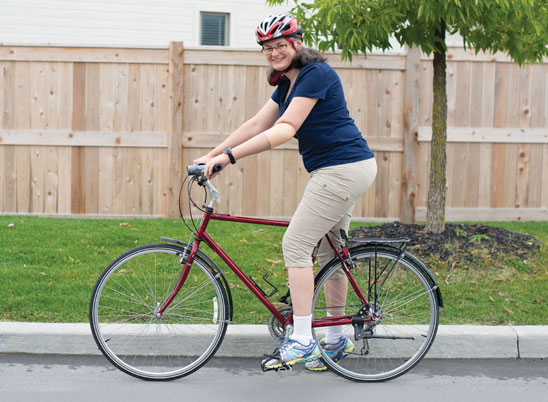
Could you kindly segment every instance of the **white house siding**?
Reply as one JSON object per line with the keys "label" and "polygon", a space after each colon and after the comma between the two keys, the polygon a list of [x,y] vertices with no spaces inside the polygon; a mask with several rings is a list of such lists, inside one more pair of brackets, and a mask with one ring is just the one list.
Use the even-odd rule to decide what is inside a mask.
{"label": "white house siding", "polygon": [[229,46],[234,47],[257,47],[254,38],[254,30],[257,24],[263,17],[275,13],[287,11],[287,7],[269,8],[263,0],[110,0],[0,0],[0,45],[50,45],[75,46],[140,47],[167,47],[170,41],[182,41],[187,45],[200,45],[200,11],[230,13]]}

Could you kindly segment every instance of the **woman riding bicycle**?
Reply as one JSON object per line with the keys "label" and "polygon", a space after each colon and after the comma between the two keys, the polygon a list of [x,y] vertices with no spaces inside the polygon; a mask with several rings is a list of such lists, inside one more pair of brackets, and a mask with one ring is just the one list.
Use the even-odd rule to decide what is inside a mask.
{"label": "woman riding bicycle", "polygon": [[[256,29],[256,38],[271,68],[268,77],[269,84],[277,87],[271,97],[255,116],[248,120],[214,149],[193,163],[206,163],[205,174],[208,178],[214,177],[213,168],[217,165],[226,166],[244,157],[271,149],[288,141],[293,137],[297,138],[304,165],[311,176],[282,242],[284,260],[288,273],[293,315],[294,331],[275,352],[262,363],[264,369],[274,369],[307,361],[307,369],[324,371],[325,367],[319,360],[320,352],[311,331],[314,278],[311,256],[319,240],[330,230],[336,242],[342,242],[340,230],[347,231],[355,202],[371,185],[376,175],[377,167],[374,156],[349,114],[340,79],[321,54],[303,46],[301,29],[296,18],[290,15],[279,14],[265,18]],[[355,348],[339,326],[330,326],[321,342],[328,355],[336,361],[347,355]],[[349,284],[342,273],[326,284],[326,298],[345,295]],[[323,240],[317,255],[320,265],[329,260],[334,252]],[[328,315],[342,314],[334,307],[329,309]]]}

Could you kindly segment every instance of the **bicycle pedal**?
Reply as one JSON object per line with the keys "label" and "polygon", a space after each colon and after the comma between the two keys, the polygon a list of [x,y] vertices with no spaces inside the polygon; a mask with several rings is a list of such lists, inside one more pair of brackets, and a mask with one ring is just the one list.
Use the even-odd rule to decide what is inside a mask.
{"label": "bicycle pedal", "polygon": [[265,355],[263,360],[261,363],[261,368],[263,372],[272,371],[277,371],[275,372],[282,371],[289,371],[293,369],[293,367],[292,366],[285,363],[281,362],[281,366],[277,367],[266,367],[266,363],[267,363],[272,360],[273,360],[273,357],[269,355]]}
{"label": "bicycle pedal", "polygon": [[285,371],[289,371],[293,370],[293,366],[289,365],[286,365],[285,362],[282,366],[274,368],[268,368],[261,364],[261,368],[263,372],[273,371],[278,372]]}

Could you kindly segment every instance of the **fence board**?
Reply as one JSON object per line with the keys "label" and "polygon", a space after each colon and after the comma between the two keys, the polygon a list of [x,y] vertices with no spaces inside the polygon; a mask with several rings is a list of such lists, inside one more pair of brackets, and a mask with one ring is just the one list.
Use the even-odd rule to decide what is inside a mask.
{"label": "fence board", "polygon": [[389,170],[390,183],[389,184],[389,192],[388,197],[389,201],[387,213],[385,216],[392,217],[396,216],[400,216],[401,206],[401,183],[402,161],[402,154],[398,153],[390,153]]}
{"label": "fence board", "polygon": [[130,214],[125,210],[126,180],[126,168],[125,164],[127,151],[127,148],[113,148],[112,150],[113,164],[113,187],[112,191],[113,195],[112,206],[112,212],[115,214]]}
{"label": "fence board", "polygon": [[129,97],[128,93],[129,83],[129,64],[120,64],[116,66],[116,77],[114,112],[114,120],[113,125],[115,131],[122,131],[126,132],[129,131],[128,116],[129,112],[128,103]]}
{"label": "fence board", "polygon": [[519,95],[520,91],[520,72],[518,66],[511,64],[509,65],[508,84],[508,91],[505,96],[508,98],[507,102],[506,127],[519,127],[520,115],[520,99]]}
{"label": "fence board", "polygon": [[[479,146],[479,165],[478,169],[475,173],[478,177],[478,201],[477,206],[483,208],[488,208],[491,203],[491,191],[486,191],[487,189],[491,189],[491,182],[492,178],[491,174],[486,174],[486,172],[493,172],[493,148],[492,144],[486,143],[481,143]],[[484,174],[479,174],[481,172]]]}
{"label": "fence board", "polygon": [[58,203],[57,201],[58,209],[57,213],[65,215],[71,213],[71,197],[72,171],[71,167],[72,159],[72,147],[58,147],[59,161],[59,165],[58,169],[59,173],[58,182]]}
{"label": "fence board", "polygon": [[506,122],[509,79],[508,79],[510,64],[497,64],[495,71],[495,100],[494,121],[493,126],[496,128],[500,128],[507,127]]}
{"label": "fence board", "polygon": [[517,166],[519,145],[515,144],[507,144],[505,150],[504,181],[503,203],[504,207],[516,207],[517,201],[516,187],[517,185]]}
{"label": "fence board", "polygon": [[430,143],[419,143],[417,170],[417,193],[416,206],[427,206],[427,197],[429,186],[429,182],[428,180],[430,168],[429,160],[430,162],[430,152],[431,150]]}
{"label": "fence board", "polygon": [[0,86],[2,89],[0,93],[0,111],[2,116],[0,116],[0,127],[7,129],[11,129],[15,128],[15,114],[16,106],[15,102],[16,82],[16,78],[15,63],[11,62],[0,62],[0,65],[2,70],[1,85]]}
{"label": "fence board", "polygon": [[540,64],[532,66],[533,71],[532,76],[531,112],[531,127],[544,127],[544,113],[543,115],[546,100],[545,99],[546,95],[545,92],[546,70],[545,66]]}
{"label": "fence board", "polygon": [[168,135],[167,175],[167,209],[166,213],[168,217],[176,217],[178,208],[175,206],[178,199],[177,189],[179,188],[180,180],[183,174],[182,169],[182,154],[181,150],[182,134],[184,130],[183,119],[185,108],[184,106],[185,100],[182,84],[186,82],[184,75],[185,70],[183,66],[184,58],[184,48],[182,43],[175,43],[171,42],[169,53],[168,105],[167,131]]}
{"label": "fence board", "polygon": [[389,159],[389,155],[384,152],[379,152],[376,154],[376,158],[378,169],[375,184],[375,201],[374,216],[388,216],[388,207],[390,202],[389,197],[389,185],[386,184],[390,182]]}
{"label": "fence board", "polygon": [[542,181],[541,199],[541,203],[540,208],[548,208],[548,187],[546,184],[546,177],[548,177],[548,144],[544,144],[542,148],[543,149],[542,160],[542,173],[540,177]]}
{"label": "fence board", "polygon": [[530,146],[529,144],[519,144],[517,152],[518,156],[517,160],[516,185],[516,207],[518,208],[523,206],[528,205],[529,170]]}
{"label": "fence board", "polygon": [[[480,127],[447,127],[447,142],[469,142],[492,143],[498,142],[507,143],[548,143],[548,130],[544,129],[529,128],[502,128]],[[425,127],[423,126],[418,128],[418,141],[430,141],[432,134],[431,127]]]}
{"label": "fence board", "polygon": [[543,185],[542,166],[543,161],[542,160],[543,146],[535,144],[528,144],[529,150],[529,161],[528,165],[529,169],[528,180],[528,184],[525,190],[527,197],[527,205],[531,207],[541,208],[541,194]]}
{"label": "fence board", "polygon": [[366,73],[366,87],[367,91],[366,102],[367,113],[366,118],[367,123],[365,133],[366,138],[379,136],[378,131],[379,118],[378,111],[380,106],[379,103],[379,78],[378,76],[379,72],[374,70],[368,70]]}
{"label": "fence board", "polygon": [[30,147],[18,147],[15,149],[16,167],[17,208],[17,213],[29,213],[33,212],[31,209],[31,175],[30,160],[31,156]]}
{"label": "fence board", "polygon": [[[431,119],[432,113],[433,91],[433,86],[432,82],[433,76],[433,67],[431,62],[421,62],[419,85],[420,90],[419,99],[419,126],[430,126],[432,122]],[[452,100],[448,100],[448,107],[449,105]],[[448,120],[450,116],[448,109]],[[450,123],[454,125],[454,122]]]}
{"label": "fence board", "polygon": [[142,183],[140,181],[142,165],[141,164],[141,153],[139,148],[135,148],[131,149],[126,149],[126,156],[125,177],[124,190],[125,190],[124,197],[125,202],[124,209],[126,211],[131,215],[139,215],[140,211],[140,188]]}
{"label": "fence board", "polygon": [[519,127],[524,127],[526,128],[531,127],[531,115],[532,78],[532,71],[530,66],[525,66],[525,68],[520,69],[519,72],[520,85],[519,98],[520,105],[519,110]]}
{"label": "fence board", "polygon": [[503,199],[504,191],[505,163],[505,150],[508,144],[493,144],[492,159],[492,166],[493,168],[490,173],[491,177],[491,208],[500,208],[504,207],[504,203]]}
{"label": "fence board", "polygon": [[30,212],[35,213],[44,213],[44,204],[45,170],[46,162],[45,147],[30,146],[31,158],[30,162],[31,184],[31,208]]}
{"label": "fence board", "polygon": [[481,144],[468,144],[467,157],[466,165],[462,165],[465,170],[465,184],[463,189],[465,193],[464,202],[464,207],[474,207],[478,205],[479,201],[478,199],[480,190],[479,183],[480,175],[478,174],[480,167],[480,162],[482,158],[481,149]]}
{"label": "fence board", "polygon": [[17,212],[18,205],[17,190],[17,171],[16,148],[13,146],[2,146],[1,148],[3,152],[0,164],[2,165],[4,170],[0,176],[3,183],[3,187],[1,192],[3,200],[3,211],[10,212]]}
{"label": "fence board", "polygon": [[495,104],[496,76],[496,65],[493,63],[483,63],[483,81],[481,84],[483,88],[482,90],[481,119],[481,127],[494,127]]}
{"label": "fence board", "polygon": [[115,109],[115,97],[116,75],[116,65],[102,63],[100,66],[99,98],[99,131],[104,132],[110,132],[114,131]]}
{"label": "fence board", "polygon": [[243,207],[243,200],[244,190],[243,186],[244,176],[243,166],[240,164],[236,165],[229,165],[227,174],[228,186],[228,191],[225,190],[226,195],[227,199],[227,212],[238,215],[244,214]]}
{"label": "fence board", "polygon": [[[454,126],[469,126],[470,122],[469,106],[470,104],[470,85],[457,85],[455,96],[455,119]],[[457,63],[456,72],[456,78],[457,82],[470,82],[470,69],[471,65],[468,63]]]}
{"label": "fence board", "polygon": [[405,75],[400,71],[392,71],[392,86],[391,91],[393,94],[392,115],[390,120],[391,132],[391,137],[395,138],[402,139],[404,134],[404,122],[403,124],[404,116],[405,90]]}
{"label": "fence board", "polygon": [[470,86],[468,84],[470,97],[469,96],[468,104],[469,122],[470,126],[481,126],[483,114],[490,113],[486,110],[483,110],[482,107],[485,103],[483,91],[484,85],[483,65],[478,63],[472,63],[470,67],[470,79],[469,77]]}
{"label": "fence board", "polygon": [[[455,156],[455,150],[454,146],[446,145],[446,188],[447,186],[446,195],[446,204],[451,204],[453,201],[453,194],[461,190],[455,182],[454,174],[455,167],[458,165],[454,162]],[[461,175],[456,175],[460,179]]]}
{"label": "fence board", "polygon": [[280,217],[284,216],[283,201],[284,198],[287,193],[287,190],[284,185],[285,172],[281,169],[284,165],[284,152],[280,150],[270,151],[271,158],[270,177],[270,192],[271,196],[270,201],[270,207],[271,215]]}
{"label": "fence board", "polygon": [[419,104],[420,56],[420,52],[418,48],[413,48],[408,50],[407,64],[406,69],[404,99],[405,100],[403,117],[404,121],[403,141],[402,170],[401,178],[402,182],[401,191],[401,220],[405,222],[411,222],[415,221],[415,211],[417,191],[417,177],[418,147]]}
{"label": "fence board", "polygon": [[[544,110],[542,114],[544,122],[543,126],[541,127],[548,128],[548,97],[547,99],[545,95]],[[548,79],[545,78],[544,95],[547,93],[548,89]],[[544,77],[546,77],[547,74],[548,76],[548,66],[544,65]]]}
{"label": "fence board", "polygon": [[154,190],[152,178],[153,176],[153,150],[142,148],[141,151],[141,164],[140,181],[141,185],[139,186],[140,194],[140,204],[139,215],[153,215],[154,194],[153,190]]}
{"label": "fence board", "polygon": [[0,211],[10,211],[7,192],[7,189],[9,180],[8,176],[8,172],[14,168],[10,166],[10,164],[5,154],[9,149],[6,147],[0,147]]}
{"label": "fence board", "polygon": [[58,193],[57,195],[59,170],[58,171],[59,162],[58,147],[47,147],[45,150],[47,155],[45,165],[46,169],[45,174],[44,199],[44,212],[48,214],[56,214],[58,209]]}
{"label": "fence board", "polygon": [[167,186],[167,172],[165,168],[165,160],[167,160],[167,153],[165,149],[155,149],[153,152],[153,172],[152,176],[154,200],[153,201],[153,215],[158,216],[165,216],[167,209],[167,194],[166,190]]}
{"label": "fence board", "polygon": [[130,49],[108,48],[66,48],[44,47],[23,47],[16,46],[8,47],[0,46],[0,59],[14,61],[72,62],[92,63],[96,62],[103,63],[151,63],[168,64],[167,55],[165,49]]}
{"label": "fence board", "polygon": [[283,216],[291,216],[296,208],[297,204],[297,177],[296,173],[298,168],[298,161],[296,153],[288,150],[283,150],[283,160],[282,169],[278,168],[281,172],[284,178],[282,187],[277,190],[283,192],[283,197],[282,201],[283,207]]}
{"label": "fence board", "polygon": [[99,152],[99,169],[98,173],[99,177],[98,184],[99,213],[102,214],[112,214],[113,194],[113,175],[114,167],[113,148],[100,147]]}

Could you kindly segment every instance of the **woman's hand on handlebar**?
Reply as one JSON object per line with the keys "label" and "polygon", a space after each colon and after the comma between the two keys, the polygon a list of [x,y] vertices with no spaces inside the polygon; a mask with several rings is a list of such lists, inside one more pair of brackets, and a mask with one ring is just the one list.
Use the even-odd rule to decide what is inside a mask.
{"label": "woman's hand on handlebar", "polygon": [[206,166],[204,172],[204,176],[209,179],[214,177],[219,174],[220,170],[227,166],[230,162],[229,156],[223,153],[213,158],[210,158],[205,162]]}
{"label": "woman's hand on handlebar", "polygon": [[193,164],[197,165],[202,164],[207,164],[212,158],[207,154],[198,158],[193,161]]}

